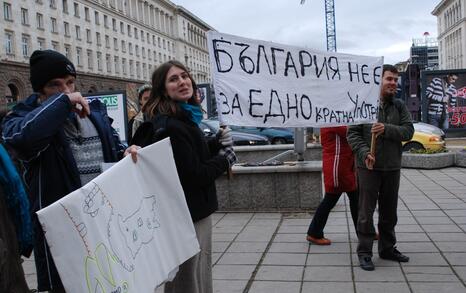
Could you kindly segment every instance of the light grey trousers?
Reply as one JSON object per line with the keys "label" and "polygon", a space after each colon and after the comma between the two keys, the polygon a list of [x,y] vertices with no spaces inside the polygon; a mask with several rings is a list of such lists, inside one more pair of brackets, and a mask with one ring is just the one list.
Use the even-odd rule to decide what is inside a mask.
{"label": "light grey trousers", "polygon": [[200,246],[201,251],[199,253],[180,265],[178,273],[172,282],[166,282],[164,292],[167,293],[213,293],[212,282],[212,220],[210,216],[194,223],[196,233]]}

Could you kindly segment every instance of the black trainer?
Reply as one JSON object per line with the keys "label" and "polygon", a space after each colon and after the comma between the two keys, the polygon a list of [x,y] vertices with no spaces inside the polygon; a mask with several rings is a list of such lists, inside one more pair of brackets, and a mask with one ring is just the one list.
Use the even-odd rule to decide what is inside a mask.
{"label": "black trainer", "polygon": [[370,256],[358,256],[360,264],[360,267],[364,270],[368,271],[372,271],[376,268],[375,267]]}
{"label": "black trainer", "polygon": [[402,262],[409,262],[409,257],[404,255],[400,252],[394,247],[392,251],[381,252],[379,255],[382,259],[395,261]]}

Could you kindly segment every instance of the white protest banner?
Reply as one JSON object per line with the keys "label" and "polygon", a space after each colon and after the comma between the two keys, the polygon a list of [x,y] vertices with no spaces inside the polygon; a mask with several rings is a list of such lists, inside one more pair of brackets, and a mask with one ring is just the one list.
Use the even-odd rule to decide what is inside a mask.
{"label": "white protest banner", "polygon": [[170,272],[199,251],[199,245],[178,177],[170,142],[168,138],[138,151],[138,161],[135,165],[128,156],[86,185],[49,206],[37,212],[58,271],[67,292],[93,292],[128,292],[153,293],[154,289],[168,278]]}
{"label": "white protest banner", "polygon": [[208,31],[208,44],[212,75],[220,121],[228,125],[268,127],[321,127],[375,122],[377,118],[383,58],[352,55],[320,51],[255,40]]}

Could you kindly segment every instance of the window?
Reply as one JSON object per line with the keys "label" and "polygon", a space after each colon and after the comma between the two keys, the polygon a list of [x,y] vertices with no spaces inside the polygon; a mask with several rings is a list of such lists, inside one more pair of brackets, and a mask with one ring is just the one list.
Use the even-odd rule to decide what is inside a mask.
{"label": "window", "polygon": [[82,49],[78,47],[76,49],[76,58],[77,62],[76,62],[78,66],[82,66]]}
{"label": "window", "polygon": [[80,17],[79,10],[79,4],[75,2],[74,5],[74,16],[79,18]]}
{"label": "window", "polygon": [[137,78],[140,78],[141,77],[141,73],[140,62],[137,61],[136,64],[136,70]]}
{"label": "window", "polygon": [[129,60],[129,66],[130,76],[133,77],[134,75],[134,65],[133,60]]}
{"label": "window", "polygon": [[144,33],[141,29],[140,33],[141,35],[141,40],[144,41]]}
{"label": "window", "polygon": [[77,40],[81,40],[81,31],[79,26],[77,25],[75,26],[76,38]]}
{"label": "window", "polygon": [[52,41],[52,49],[56,51],[59,51],[59,46],[58,42]]}
{"label": "window", "polygon": [[70,35],[69,23],[68,22],[64,22],[64,33],[66,37],[69,37]]}
{"label": "window", "polygon": [[117,31],[117,24],[116,19],[112,18],[112,27],[115,32]]}
{"label": "window", "polygon": [[147,54],[149,60],[153,59],[152,58],[151,50],[149,48]]}
{"label": "window", "polygon": [[37,40],[38,50],[43,50],[45,47],[45,39],[41,38],[38,38]]}
{"label": "window", "polygon": [[50,8],[56,9],[56,1],[54,0],[49,0],[49,4]]}
{"label": "window", "polygon": [[127,72],[126,63],[126,58],[122,58],[122,72],[124,76]]}
{"label": "window", "polygon": [[107,48],[110,48],[110,39],[108,35],[105,35],[105,44]]}
{"label": "window", "polygon": [[136,56],[140,57],[139,56],[139,46],[137,45],[135,45]]}
{"label": "window", "polygon": [[119,66],[120,68],[119,62],[119,58],[118,56],[114,56],[114,60],[115,72],[117,74],[119,74]]}
{"label": "window", "polygon": [[106,28],[110,27],[108,25],[108,16],[106,15],[104,15],[104,27]]}
{"label": "window", "polygon": [[44,29],[43,16],[42,14],[38,13],[36,15],[36,20],[37,28],[40,29]]}
{"label": "window", "polygon": [[126,44],[124,40],[121,41],[121,46],[122,52],[124,52],[125,54],[126,50]]}
{"label": "window", "polygon": [[96,32],[96,42],[98,46],[101,46],[101,36],[99,32]]}
{"label": "window", "polygon": [[86,40],[88,43],[92,43],[91,29],[90,31],[90,29],[86,29]]}
{"label": "window", "polygon": [[11,4],[4,2],[3,5],[4,19],[7,20],[12,21],[12,17]]}
{"label": "window", "polygon": [[97,52],[97,66],[99,71],[102,71],[102,54],[101,52]]}
{"label": "window", "polygon": [[90,20],[90,15],[89,8],[87,7],[84,8],[85,16],[85,20],[89,22]]}
{"label": "window", "polygon": [[115,38],[113,39],[114,43],[114,50],[118,50],[118,42],[117,38]]}
{"label": "window", "polygon": [[57,26],[57,22],[56,18],[51,18],[51,32],[54,33],[58,33]]}
{"label": "window", "polygon": [[146,52],[144,47],[142,47],[142,56],[145,60],[146,56],[145,52]]}
{"label": "window", "polygon": [[109,74],[111,71],[111,61],[110,63],[111,58],[109,54],[107,54],[106,57],[106,69]]}
{"label": "window", "polygon": [[95,23],[96,25],[100,25],[100,21],[99,12],[95,11],[94,15],[95,13]]}
{"label": "window", "polygon": [[65,45],[65,55],[69,60],[71,57],[71,49],[70,45]]}
{"label": "window", "polygon": [[28,12],[28,10],[24,8],[21,8],[21,21],[23,25],[29,25]]}
{"label": "window", "polygon": [[93,67],[93,55],[91,50],[87,50],[87,65],[89,69],[92,69]]}
{"label": "window", "polygon": [[132,43],[129,43],[128,46],[129,54],[132,55],[133,53],[133,48]]}
{"label": "window", "polygon": [[132,37],[131,36],[131,27],[128,23],[127,28],[128,36]]}
{"label": "window", "polygon": [[137,29],[138,28],[134,27],[134,36],[137,40],[138,38],[138,34]]}
{"label": "window", "polygon": [[5,32],[5,50],[6,54],[13,54],[14,52],[14,47],[13,49],[14,42],[13,44],[14,37],[13,32]]}
{"label": "window", "polygon": [[62,0],[63,12],[64,13],[68,14],[68,1],[66,0]]}
{"label": "window", "polygon": [[123,34],[124,34],[124,26],[123,22],[120,22],[120,33]]}

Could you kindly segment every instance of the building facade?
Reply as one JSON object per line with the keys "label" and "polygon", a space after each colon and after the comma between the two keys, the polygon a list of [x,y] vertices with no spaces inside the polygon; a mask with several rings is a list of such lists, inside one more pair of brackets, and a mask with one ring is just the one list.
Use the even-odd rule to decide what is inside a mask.
{"label": "building facade", "polygon": [[436,39],[428,37],[427,31],[424,38],[414,39],[412,45],[410,49],[410,60],[412,64],[417,64],[420,70],[435,70],[439,69],[439,65],[438,44]]}
{"label": "building facade", "polygon": [[443,0],[433,9],[432,14],[437,17],[439,51],[439,69],[460,69],[466,67],[466,54],[463,53],[466,47],[466,9],[466,0]]}
{"label": "building facade", "polygon": [[211,27],[184,8],[166,0],[0,0],[0,7],[3,11],[0,20],[0,34],[3,40],[0,49],[0,99],[6,98],[7,103],[26,97],[32,90],[29,81],[29,57],[34,50],[53,49],[66,55],[75,65],[79,76],[77,86],[81,92],[88,93],[115,90],[125,90],[129,84],[133,86],[148,82],[155,67],[168,60],[177,59],[187,65],[196,81],[201,83],[210,81],[210,72],[206,37],[206,33]]}

